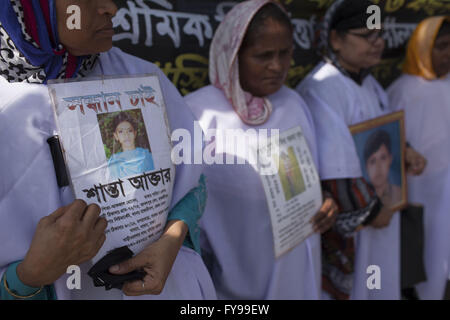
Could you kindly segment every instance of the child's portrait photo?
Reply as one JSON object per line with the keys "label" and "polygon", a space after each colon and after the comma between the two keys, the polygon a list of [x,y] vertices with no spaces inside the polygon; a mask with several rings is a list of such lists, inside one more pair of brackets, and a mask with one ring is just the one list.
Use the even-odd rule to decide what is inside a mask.
{"label": "child's portrait photo", "polygon": [[382,203],[393,210],[398,210],[406,204],[406,187],[404,161],[404,150],[405,144],[403,128],[403,114],[398,113],[375,119],[356,126],[359,128],[353,127],[352,131],[355,143],[361,163],[361,168],[365,179],[371,184]]}
{"label": "child's portrait photo", "polygon": [[112,179],[118,179],[137,175],[154,170],[154,164],[147,132],[140,108],[131,110],[101,114],[97,116],[107,161],[108,165],[109,177]]}

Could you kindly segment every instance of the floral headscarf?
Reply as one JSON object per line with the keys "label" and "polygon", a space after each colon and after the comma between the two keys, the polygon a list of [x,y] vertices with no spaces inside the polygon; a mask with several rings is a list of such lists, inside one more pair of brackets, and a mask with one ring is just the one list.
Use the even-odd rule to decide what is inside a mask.
{"label": "floral headscarf", "polygon": [[11,82],[45,83],[50,79],[74,78],[85,75],[93,68],[98,55],[94,55],[79,57],[72,56],[59,42],[57,28],[55,0],[4,0],[0,15],[0,75]]}
{"label": "floral headscarf", "polygon": [[409,41],[405,63],[403,67],[403,72],[405,73],[422,77],[428,80],[435,80],[437,77],[432,65],[432,52],[438,34],[441,27],[445,20],[450,21],[450,16],[439,16],[437,17],[431,17],[424,20],[417,26]]}
{"label": "floral headscarf", "polygon": [[238,55],[239,51],[247,30],[253,18],[260,9],[265,5],[271,3],[279,5],[277,2],[268,0],[249,0],[241,3],[235,6],[227,15],[218,28],[215,34],[211,45],[210,54],[210,65],[209,76],[212,84],[223,91],[237,113],[244,123],[251,125],[260,125],[267,121],[272,111],[272,106],[270,102],[267,98],[255,97],[243,90],[240,84],[239,72]]}

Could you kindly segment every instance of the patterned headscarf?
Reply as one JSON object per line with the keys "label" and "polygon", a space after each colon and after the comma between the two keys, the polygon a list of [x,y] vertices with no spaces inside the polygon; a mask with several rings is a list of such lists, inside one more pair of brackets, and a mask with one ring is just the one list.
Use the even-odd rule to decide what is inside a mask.
{"label": "patterned headscarf", "polygon": [[[368,15],[366,11],[367,7],[373,4],[370,0],[336,0],[328,9],[320,22],[317,26],[316,35],[316,46],[319,55],[323,57],[324,60],[334,65],[343,74],[349,77],[351,77],[350,73],[342,67],[338,60],[336,53],[331,46],[330,41],[330,34],[332,29],[344,30],[365,27]],[[370,70],[362,70],[361,75],[362,78],[369,74]]]}
{"label": "patterned headscarf", "polygon": [[450,16],[440,16],[436,17],[431,17],[424,20],[417,26],[409,41],[405,63],[403,67],[403,72],[405,73],[422,77],[428,80],[433,80],[437,78],[437,76],[433,68],[432,61],[432,52],[438,34],[441,27],[445,20],[450,21]]}
{"label": "patterned headscarf", "polygon": [[329,39],[331,30],[331,26],[333,22],[335,14],[344,2],[346,0],[336,0],[328,9],[323,17],[321,21],[317,26],[316,37],[316,45],[318,52],[326,61],[331,63],[337,67],[346,74],[346,72],[340,65],[337,57],[335,53],[330,44]]}
{"label": "patterned headscarf", "polygon": [[51,79],[75,78],[87,74],[94,66],[98,55],[93,55],[78,57],[72,56],[59,42],[57,28],[55,0],[4,0],[0,15],[0,75],[11,82],[45,83]]}
{"label": "patterned headscarf", "polygon": [[235,6],[227,15],[218,28],[215,34],[211,45],[210,54],[210,65],[209,76],[212,84],[223,91],[237,113],[243,122],[249,125],[260,125],[267,121],[272,111],[272,106],[270,102],[267,98],[255,97],[243,90],[240,84],[238,58],[238,53],[249,26],[253,18],[260,9],[265,5],[271,3],[279,5],[277,2],[268,0],[249,0],[241,3]]}

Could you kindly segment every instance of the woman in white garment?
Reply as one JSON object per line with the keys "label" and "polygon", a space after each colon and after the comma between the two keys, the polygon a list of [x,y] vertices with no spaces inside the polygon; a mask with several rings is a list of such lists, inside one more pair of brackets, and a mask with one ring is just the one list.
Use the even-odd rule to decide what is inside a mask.
{"label": "woman in white garment", "polygon": [[[74,4],[71,0],[37,1],[5,0],[0,15],[1,64],[0,91],[0,144],[2,148],[0,155],[0,255],[1,299],[122,299],[126,296],[139,296],[143,299],[161,298],[166,299],[211,299],[216,297],[212,282],[199,254],[188,247],[181,247],[186,235],[192,248],[198,249],[196,222],[200,215],[205,196],[204,187],[198,185],[200,169],[178,165],[168,221],[161,237],[131,259],[111,269],[110,273],[123,274],[141,268],[146,274],[142,280],[125,283],[121,291],[93,287],[92,281],[85,273],[90,261],[105,241],[106,220],[99,217],[100,209],[97,205],[86,205],[82,200],[74,200],[69,187],[58,188],[53,162],[47,140],[56,131],[50,99],[46,84],[49,79],[77,78],[91,76],[113,76],[152,73],[159,75],[171,129],[181,128],[192,131],[194,118],[176,89],[158,68],[152,64],[126,54],[117,49],[111,49],[113,32],[111,19],[118,9],[112,0],[89,0],[76,2],[80,8],[81,30],[69,30],[66,23],[68,6]],[[69,290],[66,284],[67,276],[66,271],[69,265],[80,265],[82,271],[81,290]]]}
{"label": "woman in white garment", "polygon": [[[369,69],[380,62],[384,46],[381,30],[368,30],[367,25],[368,18],[367,7],[373,4],[369,1],[357,0],[336,0],[328,10],[321,25],[320,36],[320,49],[324,59],[296,88],[308,105],[314,120],[318,145],[320,175],[325,189],[332,193],[339,207],[339,214],[334,228],[322,236],[322,250],[324,298],[345,299],[400,299],[400,253],[399,218],[397,214],[390,213],[382,204],[373,189],[363,178],[360,163],[352,137],[348,126],[378,117],[388,112],[388,99],[383,89],[370,74]],[[367,281],[369,276],[367,269],[373,265],[378,266],[380,271],[381,288],[373,290],[368,289]],[[408,150],[408,157],[419,156],[412,150]]]}
{"label": "woman in white garment", "polygon": [[[219,299],[320,299],[320,235],[315,233],[276,260],[270,214],[260,176],[250,163],[249,155],[225,149],[218,143],[211,142],[205,149],[224,157],[242,158],[249,162],[234,165],[218,164],[204,165],[204,172],[207,178],[208,198],[204,216],[199,223],[203,232],[201,239],[203,257],[212,276]],[[312,121],[303,101],[298,94],[283,85],[289,69],[293,47],[292,25],[285,11],[275,1],[253,0],[236,5],[227,15],[216,32],[210,51],[210,79],[212,84],[189,95],[185,99],[198,119],[201,127],[206,132],[213,130],[237,129],[245,131],[249,129],[279,129],[280,134],[296,126],[301,127],[314,159],[316,159],[315,138]],[[318,213],[313,219],[316,232],[327,230],[334,221],[335,203],[327,197]]]}
{"label": "woman in white garment", "polygon": [[392,84],[388,91],[391,105],[405,111],[406,136],[409,143],[427,158],[428,164],[423,174],[418,177],[412,177],[408,179],[408,195],[410,201],[424,204],[425,243],[424,248],[424,256],[427,281],[416,286],[420,299],[442,299],[444,294],[446,282],[449,274],[450,252],[450,146],[448,139],[450,132],[450,16],[440,16],[426,19],[418,25],[409,42],[406,60],[403,69],[403,75]]}

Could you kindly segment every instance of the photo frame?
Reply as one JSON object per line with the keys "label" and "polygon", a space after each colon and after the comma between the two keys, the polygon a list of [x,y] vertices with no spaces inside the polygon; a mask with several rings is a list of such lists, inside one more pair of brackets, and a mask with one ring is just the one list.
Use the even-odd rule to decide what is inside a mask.
{"label": "photo frame", "polygon": [[405,159],[405,154],[406,142],[405,137],[404,114],[403,110],[350,126],[350,131],[353,137],[358,156],[360,160],[362,173],[367,182],[372,186],[383,204],[389,207],[392,212],[403,209],[407,204],[407,189]]}

